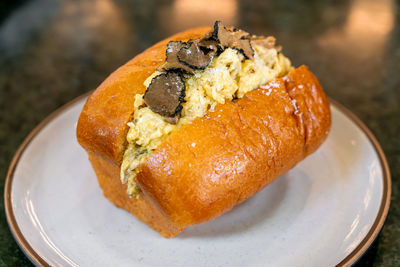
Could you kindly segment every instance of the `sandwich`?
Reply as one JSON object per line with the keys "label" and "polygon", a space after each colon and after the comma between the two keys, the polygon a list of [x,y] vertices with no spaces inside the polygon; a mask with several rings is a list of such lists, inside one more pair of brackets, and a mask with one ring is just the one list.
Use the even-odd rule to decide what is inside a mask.
{"label": "sandwich", "polygon": [[318,80],[306,66],[293,67],[289,59],[284,56],[274,37],[252,35],[243,30],[225,26],[218,20],[213,27],[194,28],[174,35],[154,45],[132,59],[113,73],[91,94],[83,108],[77,126],[77,139],[81,146],[86,150],[104,196],[117,206],[128,211],[165,237],[174,237],[189,226],[209,221],[229,211],[236,205],[251,197],[313,152],[323,143],[329,132],[331,121],[329,102]]}

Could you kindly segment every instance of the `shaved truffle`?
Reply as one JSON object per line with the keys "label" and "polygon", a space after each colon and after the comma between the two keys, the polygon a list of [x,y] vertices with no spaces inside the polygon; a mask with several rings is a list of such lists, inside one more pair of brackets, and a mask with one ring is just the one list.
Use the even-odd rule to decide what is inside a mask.
{"label": "shaved truffle", "polygon": [[255,45],[259,45],[264,47],[268,49],[270,49],[275,48],[275,43],[276,39],[272,36],[264,37],[266,36],[252,36],[251,39],[251,43]]}
{"label": "shaved truffle", "polygon": [[253,59],[254,55],[254,52],[251,45],[250,40],[250,36],[247,32],[240,30],[235,29],[234,31],[228,30],[220,21],[216,21],[214,25],[213,39],[219,42],[223,48],[231,47],[236,49],[242,53],[247,59]]}
{"label": "shaved truffle", "polygon": [[156,69],[159,71],[179,70],[187,73],[192,74],[194,73],[195,69],[179,61],[178,57],[178,53],[185,44],[184,42],[179,42],[171,41],[168,43],[168,47],[166,51],[166,61],[160,66]]}
{"label": "shaved truffle", "polygon": [[211,61],[213,54],[212,56],[211,50],[209,51],[203,51],[200,47],[198,42],[188,42],[187,47],[182,47],[177,54],[179,61],[190,67],[194,69],[204,69],[208,66]]}
{"label": "shaved truffle", "polygon": [[237,50],[244,55],[246,59],[254,59],[254,51],[252,45],[260,45],[270,49],[274,48],[278,50],[279,48],[275,46],[275,38],[271,36],[268,37],[251,35],[243,30],[232,28],[226,28],[220,21],[216,21],[213,29],[201,37],[190,40],[186,42],[178,41],[169,41],[166,53],[166,61],[156,69],[161,72],[166,72],[153,78],[144,95],[144,101],[152,111],[161,115],[170,123],[176,124],[179,118],[182,105],[185,95],[185,83],[181,77],[194,74],[196,70],[203,70],[210,64],[214,56],[218,55],[223,52],[226,48],[232,48]]}
{"label": "shaved truffle", "polygon": [[[161,116],[172,117],[178,116],[182,108],[181,102],[183,102],[185,95],[185,84],[180,74],[176,72],[167,72],[167,73],[159,75],[153,78],[144,95],[144,101],[149,108],[154,112],[160,114]],[[170,120],[172,122],[176,120]]]}
{"label": "shaved truffle", "polygon": [[217,41],[210,39],[206,40],[201,40],[199,41],[199,45],[200,49],[201,49],[206,53],[212,53],[213,55],[218,52],[218,45],[219,45]]}

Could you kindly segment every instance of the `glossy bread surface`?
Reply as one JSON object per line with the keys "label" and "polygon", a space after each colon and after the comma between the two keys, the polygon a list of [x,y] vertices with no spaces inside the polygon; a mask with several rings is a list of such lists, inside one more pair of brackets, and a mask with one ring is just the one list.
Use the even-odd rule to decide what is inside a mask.
{"label": "glossy bread surface", "polygon": [[327,99],[314,75],[303,65],[283,79],[276,79],[262,88],[249,92],[241,99],[216,106],[214,112],[209,112],[205,117],[196,119],[190,124],[184,126],[174,133],[162,144],[153,153],[143,165],[137,179],[141,188],[154,199],[171,219],[182,226],[199,223],[213,218],[229,210],[235,205],[250,197],[292,167],[317,148],[326,138],[331,123],[329,105]]}

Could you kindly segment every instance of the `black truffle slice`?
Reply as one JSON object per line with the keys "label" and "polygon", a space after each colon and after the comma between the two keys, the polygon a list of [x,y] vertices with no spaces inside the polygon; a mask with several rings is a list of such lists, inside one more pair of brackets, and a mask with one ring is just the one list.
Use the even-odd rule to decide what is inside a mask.
{"label": "black truffle slice", "polygon": [[234,48],[239,50],[247,59],[253,59],[254,57],[254,52],[249,39],[245,38],[247,39],[239,39],[237,42],[237,46],[235,42],[233,45]]}
{"label": "black truffle slice", "polygon": [[195,69],[190,67],[190,66],[184,64],[180,61],[179,60],[177,54],[180,50],[181,48],[185,46],[185,42],[180,42],[170,41],[167,48],[166,53],[166,59],[164,63],[156,69],[159,71],[179,70],[187,73],[192,74],[194,73]]}
{"label": "black truffle slice", "polygon": [[199,42],[199,46],[202,51],[206,53],[212,53],[214,56],[218,51],[218,45],[219,45],[217,41],[210,39],[206,40],[200,40]]}
{"label": "black truffle slice", "polygon": [[276,39],[272,36],[264,37],[266,36],[252,36],[251,39],[251,43],[255,45],[259,45],[264,47],[268,49],[270,49],[275,48],[275,43]]}
{"label": "black truffle slice", "polygon": [[153,78],[144,95],[144,101],[149,108],[154,112],[167,117],[173,117],[178,116],[182,108],[181,102],[183,102],[185,95],[185,84],[180,74],[176,72],[169,72],[164,74],[161,74]]}
{"label": "black truffle slice", "polygon": [[182,47],[177,54],[178,59],[183,63],[188,66],[195,69],[204,69],[210,64],[213,54],[211,53],[207,53],[201,49],[200,48],[199,44],[196,42],[188,42],[187,47]]}
{"label": "black truffle slice", "polygon": [[250,40],[250,36],[247,32],[240,30],[229,31],[220,21],[216,21],[214,25],[214,32],[212,38],[220,43],[224,48],[231,47],[236,49],[242,53],[247,59],[253,59],[254,55],[254,52],[251,45]]}

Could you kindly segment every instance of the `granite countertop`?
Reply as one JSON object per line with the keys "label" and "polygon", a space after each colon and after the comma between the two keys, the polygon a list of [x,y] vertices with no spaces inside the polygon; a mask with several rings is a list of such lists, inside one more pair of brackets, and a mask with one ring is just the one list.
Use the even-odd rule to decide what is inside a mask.
{"label": "granite countertop", "polygon": [[[145,1],[139,0],[50,0],[14,1],[8,0],[0,2],[0,195],[4,195],[4,183],[8,167],[15,152],[23,140],[36,125],[54,110],[76,97],[95,88],[116,68],[150,45],[176,32],[193,26],[210,25],[218,18],[226,24],[238,26],[256,34],[273,34],[284,48],[285,53],[295,65],[306,64],[319,78],[328,95],[349,108],[364,121],[378,139],[388,159],[393,181],[391,208],[381,235],[357,265],[400,266],[400,33],[400,3],[388,0],[338,0],[258,1],[234,0],[214,1],[212,6],[202,4],[198,1],[180,0]],[[15,242],[7,226],[2,198],[0,205],[0,266],[31,265]]]}

